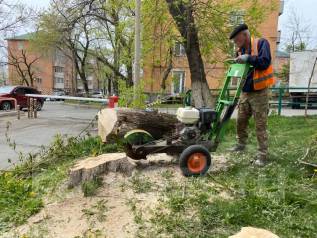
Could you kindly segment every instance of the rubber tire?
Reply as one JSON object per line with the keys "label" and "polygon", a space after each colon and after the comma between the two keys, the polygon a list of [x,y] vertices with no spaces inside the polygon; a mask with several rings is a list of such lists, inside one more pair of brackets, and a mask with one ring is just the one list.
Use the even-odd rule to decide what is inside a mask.
{"label": "rubber tire", "polygon": [[[183,175],[187,177],[198,176],[202,176],[206,174],[209,169],[211,165],[211,157],[210,153],[204,146],[200,145],[191,145],[182,152],[179,158],[179,165]],[[188,162],[188,160],[193,153],[203,153],[206,157],[207,162],[206,165],[203,170],[199,173],[194,173],[189,170],[187,166]]]}
{"label": "rubber tire", "polygon": [[6,101],[4,101],[1,105],[1,109],[7,111],[11,110],[12,108],[12,106],[10,102]]}

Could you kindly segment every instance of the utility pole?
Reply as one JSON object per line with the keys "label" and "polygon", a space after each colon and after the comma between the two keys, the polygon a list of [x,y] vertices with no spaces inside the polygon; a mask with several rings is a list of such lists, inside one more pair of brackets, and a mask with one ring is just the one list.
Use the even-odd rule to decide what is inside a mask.
{"label": "utility pole", "polygon": [[136,92],[140,82],[140,69],[141,49],[141,0],[135,0],[136,7],[135,10],[135,46],[134,65],[134,76],[133,80],[134,84],[134,98],[136,98]]}

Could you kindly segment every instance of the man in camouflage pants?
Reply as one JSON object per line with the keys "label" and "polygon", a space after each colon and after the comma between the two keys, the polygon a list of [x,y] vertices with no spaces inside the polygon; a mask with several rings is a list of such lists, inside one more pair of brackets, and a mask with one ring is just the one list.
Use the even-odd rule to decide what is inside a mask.
{"label": "man in camouflage pants", "polygon": [[257,55],[254,55],[252,51],[254,50],[251,45],[251,41],[250,33],[246,25],[242,24],[235,29],[231,34],[230,39],[233,39],[236,45],[239,49],[239,53],[236,59],[237,63],[249,63],[254,67],[249,73],[246,80],[240,100],[238,108],[237,129],[237,144],[229,151],[236,152],[245,150],[248,137],[248,132],[247,132],[249,120],[253,115],[255,122],[256,133],[258,144],[258,152],[253,162],[254,165],[259,166],[265,166],[268,161],[268,144],[267,125],[267,121],[269,106],[269,98],[268,87],[260,90],[255,90],[253,76],[254,78],[254,70],[266,70],[271,64],[271,55],[269,42],[265,39],[260,39],[257,44]]}

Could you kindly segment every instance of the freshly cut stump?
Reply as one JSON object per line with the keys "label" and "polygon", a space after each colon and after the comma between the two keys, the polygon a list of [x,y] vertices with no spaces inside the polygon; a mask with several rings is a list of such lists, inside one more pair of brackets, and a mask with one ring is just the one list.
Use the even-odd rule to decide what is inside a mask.
{"label": "freshly cut stump", "polygon": [[243,227],[240,232],[235,235],[228,237],[231,238],[279,238],[278,236],[269,231],[268,230],[251,227]]}
{"label": "freshly cut stump", "polygon": [[73,187],[78,185],[82,182],[91,180],[95,177],[104,173],[111,172],[120,172],[128,176],[131,176],[133,171],[136,166],[133,162],[128,159],[125,153],[111,153],[107,154],[104,154],[97,157],[89,157],[85,159],[80,161],[70,170],[69,175],[69,187]]}
{"label": "freshly cut stump", "polygon": [[155,139],[159,139],[171,136],[176,130],[179,125],[176,116],[164,113],[160,113],[156,111],[138,110],[125,108],[107,109],[109,108],[101,110],[98,114],[98,133],[104,143],[112,139],[123,138],[126,133],[131,130],[137,129],[141,129],[146,131],[150,133]]}

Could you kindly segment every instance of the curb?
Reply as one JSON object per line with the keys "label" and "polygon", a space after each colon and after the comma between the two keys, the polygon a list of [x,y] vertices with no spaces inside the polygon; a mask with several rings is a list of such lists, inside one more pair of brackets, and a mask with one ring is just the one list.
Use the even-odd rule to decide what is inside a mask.
{"label": "curb", "polygon": [[17,116],[18,112],[16,111],[6,111],[4,112],[0,111],[0,117],[15,116]]}

